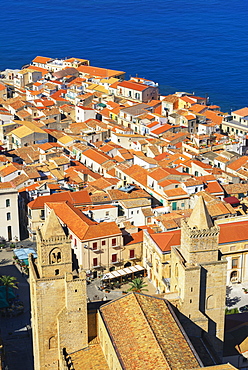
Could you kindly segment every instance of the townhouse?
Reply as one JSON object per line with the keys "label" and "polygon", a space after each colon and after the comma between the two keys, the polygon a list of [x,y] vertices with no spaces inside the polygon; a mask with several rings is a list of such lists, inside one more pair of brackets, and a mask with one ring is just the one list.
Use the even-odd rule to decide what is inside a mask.
{"label": "townhouse", "polygon": [[117,96],[119,96],[130,99],[136,101],[146,103],[150,101],[151,100],[158,100],[159,93],[158,88],[157,86],[151,86],[130,80],[128,81],[124,81],[120,83],[118,83],[117,88]]}
{"label": "townhouse", "polygon": [[122,252],[123,250],[123,240],[121,231],[118,227],[115,222],[100,223],[93,221],[68,202],[60,202],[52,203],[48,202],[45,206],[45,216],[46,218],[53,209],[63,226],[67,229],[71,239],[71,246],[77,258],[78,264],[85,270],[98,272],[110,271],[123,264]]}
{"label": "townhouse", "polygon": [[19,216],[18,205],[18,192],[14,185],[10,182],[0,182],[0,208],[1,214],[0,233],[1,237],[8,241],[12,241],[16,242],[20,240]]}

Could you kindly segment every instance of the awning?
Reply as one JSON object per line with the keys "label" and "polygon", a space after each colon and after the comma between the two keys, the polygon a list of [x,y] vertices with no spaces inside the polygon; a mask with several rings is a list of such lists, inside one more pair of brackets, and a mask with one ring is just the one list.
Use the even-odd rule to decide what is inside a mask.
{"label": "awning", "polygon": [[114,271],[108,273],[103,276],[102,280],[108,280],[117,278],[137,272],[145,270],[144,269],[143,267],[139,265],[134,265],[136,266],[132,266],[118,270]]}
{"label": "awning", "polygon": [[29,254],[32,253],[35,259],[36,257],[37,259],[37,255],[34,249],[32,248],[21,248],[19,249],[14,249],[13,253],[14,253],[19,260],[23,260],[25,264],[29,265],[27,264]]}

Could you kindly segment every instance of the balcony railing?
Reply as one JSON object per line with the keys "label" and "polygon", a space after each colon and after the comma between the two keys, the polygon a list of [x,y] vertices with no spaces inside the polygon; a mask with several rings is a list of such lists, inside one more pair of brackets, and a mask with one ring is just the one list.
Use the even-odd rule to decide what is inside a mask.
{"label": "balcony railing", "polygon": [[112,264],[116,264],[124,262],[123,261],[123,259],[119,259],[121,258],[117,259],[116,261],[111,261]]}
{"label": "balcony railing", "polygon": [[151,262],[147,259],[146,258],[146,263],[151,269],[153,266],[152,262]]}
{"label": "balcony railing", "polygon": [[112,245],[112,248],[116,250],[120,250],[122,247],[119,245]]}

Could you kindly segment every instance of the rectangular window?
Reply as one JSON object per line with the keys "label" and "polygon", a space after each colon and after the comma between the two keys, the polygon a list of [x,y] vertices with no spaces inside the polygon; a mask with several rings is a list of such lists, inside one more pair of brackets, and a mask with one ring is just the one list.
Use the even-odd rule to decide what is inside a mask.
{"label": "rectangular window", "polygon": [[135,250],[133,249],[129,251],[129,257],[130,259],[134,258],[135,254]]}
{"label": "rectangular window", "polygon": [[117,254],[112,254],[112,263],[118,262],[117,261]]}
{"label": "rectangular window", "polygon": [[104,240],[102,240],[102,246],[105,246],[106,245],[106,241]]}
{"label": "rectangular window", "polygon": [[77,239],[74,239],[74,246],[76,249],[77,245]]}
{"label": "rectangular window", "polygon": [[238,260],[239,259],[236,258],[232,259],[232,268],[238,268]]}
{"label": "rectangular window", "polygon": [[98,259],[97,258],[93,258],[93,265],[94,267],[98,266]]}
{"label": "rectangular window", "polygon": [[97,242],[94,242],[93,245],[93,250],[97,250]]}
{"label": "rectangular window", "polygon": [[7,214],[7,220],[11,220],[11,213],[9,211]]}
{"label": "rectangular window", "polygon": [[10,207],[10,199],[6,199],[6,207]]}
{"label": "rectangular window", "polygon": [[113,239],[112,240],[112,246],[116,246],[116,238],[115,238]]}

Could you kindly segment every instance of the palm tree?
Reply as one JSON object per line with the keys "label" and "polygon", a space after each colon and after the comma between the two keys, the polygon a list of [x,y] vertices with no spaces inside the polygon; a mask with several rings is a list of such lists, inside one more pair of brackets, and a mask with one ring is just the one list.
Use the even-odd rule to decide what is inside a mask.
{"label": "palm tree", "polygon": [[128,291],[137,292],[148,291],[148,289],[145,289],[148,285],[144,283],[142,278],[136,278],[132,280],[130,284],[131,285],[129,289],[128,290]]}
{"label": "palm tree", "polygon": [[6,288],[6,299],[8,303],[9,297],[9,288],[13,288],[18,289],[17,282],[16,283],[16,278],[11,276],[4,275],[0,277],[0,285],[5,286]]}

